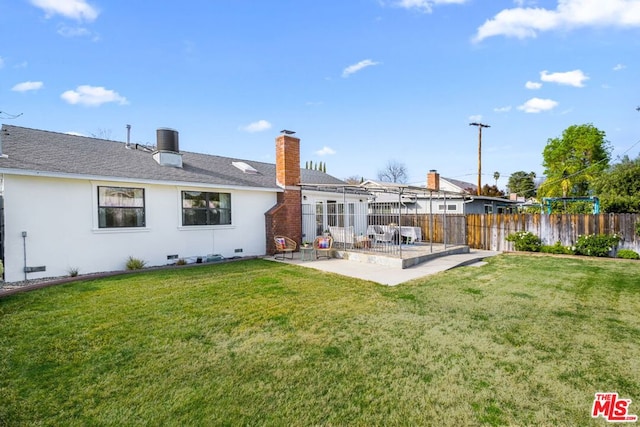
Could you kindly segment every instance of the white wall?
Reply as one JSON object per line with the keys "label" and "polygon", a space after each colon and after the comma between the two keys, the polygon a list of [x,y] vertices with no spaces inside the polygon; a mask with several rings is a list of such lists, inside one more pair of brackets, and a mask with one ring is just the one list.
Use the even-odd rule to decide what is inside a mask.
{"label": "white wall", "polygon": [[[126,259],[131,256],[144,260],[150,266],[169,264],[166,256],[176,254],[181,258],[219,254],[225,257],[264,255],[266,250],[264,213],[276,203],[276,192],[220,189],[208,187],[184,187],[164,185],[15,176],[4,175],[5,255],[5,281],[11,282],[24,280],[24,243],[26,243],[27,266],[46,266],[46,271],[26,274],[28,279],[63,276],[72,268],[78,268],[81,274],[125,269]],[[126,229],[99,229],[97,221],[97,185],[106,185],[145,188],[146,227]],[[181,190],[221,191],[231,193],[232,207],[232,226],[200,226],[182,227],[181,222]],[[23,242],[21,231],[28,232]]]}
{"label": "white wall", "polygon": [[[322,191],[306,190],[302,190],[303,202],[303,240],[308,241],[313,241],[316,236],[329,227],[329,223],[327,203],[331,201],[341,206],[346,203],[347,207],[343,214],[348,217],[343,219],[345,224],[354,225],[356,233],[366,233],[367,221],[368,208],[367,195],[347,194]],[[322,213],[321,224],[316,223],[319,219],[316,214],[316,205],[322,203]]]}
{"label": "white wall", "polygon": [[[438,198],[434,197],[430,202],[429,198],[425,199],[422,198],[418,199],[418,208],[417,212],[423,214],[427,213],[431,213],[431,206],[433,209],[433,214],[441,214],[445,213],[445,211],[440,209],[445,203],[445,198]],[[452,199],[446,198],[446,212],[448,214],[464,214],[464,203],[462,199],[458,198],[457,199],[451,198]]]}

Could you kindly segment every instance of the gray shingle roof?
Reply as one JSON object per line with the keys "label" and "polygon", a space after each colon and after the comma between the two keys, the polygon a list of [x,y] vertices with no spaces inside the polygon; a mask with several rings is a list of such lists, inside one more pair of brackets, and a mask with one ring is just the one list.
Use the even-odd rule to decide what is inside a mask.
{"label": "gray shingle roof", "polygon": [[[125,143],[7,125],[3,125],[0,134],[2,141],[2,152],[9,157],[0,159],[0,170],[20,170],[26,172],[84,176],[149,181],[181,182],[195,184],[248,187],[278,190],[275,178],[275,164],[182,151],[183,168],[161,166],[152,157],[152,153],[142,147],[134,148],[127,148]],[[301,169],[301,183],[330,184],[345,184],[342,181],[323,172]],[[246,174],[231,164],[236,161],[242,161],[249,164],[257,170],[258,174]]]}

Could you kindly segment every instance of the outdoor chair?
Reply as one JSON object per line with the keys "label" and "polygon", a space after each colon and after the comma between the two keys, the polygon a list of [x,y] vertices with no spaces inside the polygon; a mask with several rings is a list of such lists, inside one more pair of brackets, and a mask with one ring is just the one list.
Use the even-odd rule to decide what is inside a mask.
{"label": "outdoor chair", "polygon": [[354,227],[352,226],[347,227],[329,226],[329,231],[334,243],[338,245],[343,248],[350,247],[356,242],[355,237]]}
{"label": "outdoor chair", "polygon": [[275,248],[276,252],[274,258],[278,259],[278,254],[281,254],[281,259],[285,259],[285,255],[290,252],[290,258],[293,259],[293,253],[297,247],[297,243],[293,240],[287,237],[283,236],[274,236]]}
{"label": "outdoor chair", "polygon": [[316,254],[316,259],[322,256],[327,258],[331,258],[332,247],[333,243],[333,238],[330,236],[318,236],[314,241],[313,246],[315,250]]}
{"label": "outdoor chair", "polygon": [[373,236],[374,243],[390,243],[394,241],[395,230],[387,228],[387,230],[380,226],[374,226],[372,237]]}

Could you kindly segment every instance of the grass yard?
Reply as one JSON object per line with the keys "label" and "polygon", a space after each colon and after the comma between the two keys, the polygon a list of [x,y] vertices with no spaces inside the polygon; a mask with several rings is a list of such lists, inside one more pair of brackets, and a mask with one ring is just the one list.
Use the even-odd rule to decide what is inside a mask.
{"label": "grass yard", "polygon": [[300,267],[258,260],[150,272],[61,285],[0,299],[0,425],[86,426],[93,425],[435,425],[439,426],[508,425],[607,425],[603,419],[592,420],[590,413],[595,392],[618,392],[621,398],[632,398],[630,413],[640,415],[640,263],[601,259],[516,255],[500,255],[481,268],[464,267],[391,288]]}

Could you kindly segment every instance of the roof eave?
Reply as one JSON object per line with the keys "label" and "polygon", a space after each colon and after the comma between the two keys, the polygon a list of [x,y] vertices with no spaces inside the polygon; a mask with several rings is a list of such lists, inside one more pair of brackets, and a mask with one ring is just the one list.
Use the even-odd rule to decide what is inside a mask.
{"label": "roof eave", "polygon": [[274,185],[274,187],[266,187],[246,186],[185,181],[172,181],[144,179],[110,176],[74,174],[58,172],[54,172],[0,168],[0,174],[60,179],[66,179],[113,182],[124,182],[136,184],[146,184],[171,186],[194,187],[232,189],[247,191],[276,192],[283,192],[284,190]]}

